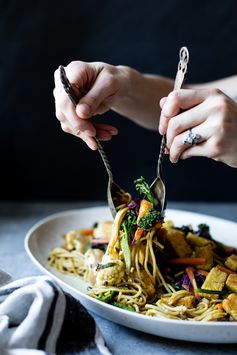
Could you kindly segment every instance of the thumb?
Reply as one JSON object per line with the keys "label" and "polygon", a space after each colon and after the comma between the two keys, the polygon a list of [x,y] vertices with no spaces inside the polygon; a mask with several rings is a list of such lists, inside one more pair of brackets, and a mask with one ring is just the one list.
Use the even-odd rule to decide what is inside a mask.
{"label": "thumb", "polygon": [[88,118],[92,116],[92,115],[96,113],[98,107],[107,99],[111,101],[114,95],[116,94],[117,90],[115,82],[111,77],[111,75],[101,74],[97,79],[92,87],[80,100],[76,108],[76,112],[79,117],[84,118]]}

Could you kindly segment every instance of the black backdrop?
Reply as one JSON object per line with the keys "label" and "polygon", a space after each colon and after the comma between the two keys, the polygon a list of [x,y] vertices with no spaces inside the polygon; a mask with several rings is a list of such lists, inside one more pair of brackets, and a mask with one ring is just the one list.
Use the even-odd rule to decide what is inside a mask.
{"label": "black backdrop", "polygon": [[[54,113],[53,85],[53,73],[59,64],[68,64],[71,60],[102,61],[116,65],[121,64],[129,65],[143,72],[157,73],[171,77],[175,75],[177,65],[179,48],[183,45],[188,46],[191,57],[187,82],[202,82],[216,79],[237,73],[237,0],[216,1],[184,0],[113,1],[109,0],[25,1],[4,1],[0,0],[0,119],[1,199],[106,199],[106,175],[98,154],[89,150],[81,140],[62,132]],[[169,200],[237,200],[237,170],[204,158],[195,158],[173,165],[166,160],[165,171]],[[133,179],[143,174],[150,182],[154,178],[160,138],[157,133],[145,130],[114,113],[110,112],[97,119],[106,122],[110,122],[119,128],[120,135],[103,145],[111,160],[116,180],[126,188],[131,189]]]}

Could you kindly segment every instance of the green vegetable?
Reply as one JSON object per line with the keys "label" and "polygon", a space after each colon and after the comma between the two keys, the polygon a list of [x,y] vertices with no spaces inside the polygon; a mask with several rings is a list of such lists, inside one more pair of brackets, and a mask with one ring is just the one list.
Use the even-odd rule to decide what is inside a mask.
{"label": "green vegetable", "polygon": [[184,225],[180,227],[175,227],[175,229],[177,229],[181,231],[185,234],[185,237],[189,232],[193,233],[193,229],[188,226]]}
{"label": "green vegetable", "polygon": [[130,210],[126,215],[122,223],[122,226],[123,232],[121,236],[120,243],[121,247],[124,257],[126,268],[126,273],[129,274],[131,266],[131,253],[129,244],[130,242],[130,235],[133,229],[136,225],[136,219],[137,219],[135,214],[134,211]]}
{"label": "green vegetable", "polygon": [[121,303],[117,302],[112,302],[111,304],[119,308],[129,311],[135,312],[135,309],[131,306],[127,306]]}
{"label": "green vegetable", "polygon": [[141,218],[139,221],[138,226],[142,228],[145,231],[149,231],[157,222],[162,221],[162,217],[160,212],[157,211],[152,208],[150,208],[145,216],[141,217]]}
{"label": "green vegetable", "polygon": [[104,293],[97,297],[97,299],[103,302],[109,303],[113,298],[115,294],[115,291],[109,291],[105,293]]}
{"label": "green vegetable", "polygon": [[150,202],[153,203],[155,202],[155,199],[151,191],[149,186],[145,180],[145,179],[142,175],[141,177],[137,179],[134,181],[136,190],[138,191],[140,195],[145,195]]}
{"label": "green vegetable", "polygon": [[222,295],[224,296],[230,293],[230,291],[225,291],[211,290],[199,288],[197,288],[196,291],[198,293],[214,294]]}
{"label": "green vegetable", "polygon": [[106,269],[107,268],[112,267],[116,265],[117,264],[113,262],[109,262],[105,264],[98,264],[96,268],[96,270]]}
{"label": "green vegetable", "polygon": [[208,233],[209,235],[209,231],[210,229],[208,225],[204,223],[200,224],[199,223],[198,228],[199,230],[204,233]]}

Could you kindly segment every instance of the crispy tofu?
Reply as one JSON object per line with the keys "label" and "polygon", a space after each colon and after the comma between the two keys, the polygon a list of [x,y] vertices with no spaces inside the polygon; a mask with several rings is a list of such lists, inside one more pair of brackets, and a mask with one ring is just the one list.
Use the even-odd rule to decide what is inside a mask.
{"label": "crispy tofu", "polygon": [[141,218],[145,216],[152,207],[153,209],[153,204],[150,202],[144,199],[142,200],[141,201],[139,211],[138,217],[137,219],[137,223],[139,222]]}
{"label": "crispy tofu", "polygon": [[186,241],[184,235],[184,234],[182,231],[171,228],[167,228],[166,230],[165,239],[167,240],[177,256],[181,258],[183,257],[187,257],[191,256],[193,252],[190,246]]}
{"label": "crispy tofu", "polygon": [[187,241],[191,246],[198,247],[206,246],[206,245],[210,244],[210,240],[207,239],[197,235],[190,232],[186,235],[186,239]]}
{"label": "crispy tofu", "polygon": [[227,297],[227,298],[223,300],[222,304],[225,311],[232,316],[233,319],[237,321],[237,296],[234,292]]}
{"label": "crispy tofu", "polygon": [[237,293],[237,274],[230,274],[227,279],[226,281],[226,285],[228,288],[229,289],[233,292]]}
{"label": "crispy tofu", "polygon": [[[222,291],[225,285],[225,284],[228,274],[220,270],[216,267],[215,267],[211,269],[206,278],[201,288],[203,289],[217,291]],[[204,297],[211,298],[218,298],[218,295],[216,294],[209,294],[203,293]]]}
{"label": "crispy tofu", "polygon": [[206,263],[202,265],[198,265],[197,268],[200,269],[206,270],[208,271],[212,268],[213,264],[213,254],[212,249],[210,245],[205,245],[207,246],[198,247],[195,252],[195,257],[199,258],[202,257],[206,259]]}
{"label": "crispy tofu", "polygon": [[225,262],[225,265],[230,269],[233,271],[237,271],[237,255],[233,254],[227,258]]}
{"label": "crispy tofu", "polygon": [[194,308],[195,306],[195,300],[194,296],[190,295],[191,296],[185,296],[179,299],[178,300],[176,304],[176,306],[184,306],[188,308],[189,309]]}

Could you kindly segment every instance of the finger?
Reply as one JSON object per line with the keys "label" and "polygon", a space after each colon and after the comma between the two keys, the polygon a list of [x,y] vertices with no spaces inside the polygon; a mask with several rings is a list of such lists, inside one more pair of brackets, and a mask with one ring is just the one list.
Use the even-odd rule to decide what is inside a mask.
{"label": "finger", "polygon": [[73,134],[72,131],[71,127],[68,125],[62,122],[61,123],[61,127],[64,132],[67,133]]}
{"label": "finger", "polygon": [[97,138],[100,140],[104,141],[108,141],[112,139],[112,135],[109,131],[98,129],[97,130]]}
{"label": "finger", "polygon": [[161,97],[160,104],[160,108],[162,109],[167,99],[167,97],[163,97],[162,99]]}
{"label": "finger", "polygon": [[160,123],[159,130],[162,135],[166,133],[168,125],[170,118],[175,116],[179,114],[181,110],[186,110],[191,108],[199,104],[205,100],[210,92],[210,90],[204,89],[199,90],[181,89],[182,90],[177,90],[170,93],[167,98],[163,106],[160,119]]}
{"label": "finger", "polygon": [[88,120],[85,120],[77,116],[74,105],[70,102],[68,102],[65,106],[64,104],[64,108],[63,112],[67,119],[75,134],[77,134],[77,131],[81,131],[85,133],[87,135],[91,137],[93,137],[96,135],[96,131],[94,126],[92,122]]}
{"label": "finger", "polygon": [[114,97],[118,90],[117,84],[115,79],[113,75],[109,73],[105,73],[101,72],[94,84],[87,94],[80,100],[76,108],[77,115],[83,118],[87,118],[91,116],[96,112],[98,107],[106,100],[112,102]]}
{"label": "finger", "polygon": [[175,137],[173,141],[169,151],[170,157],[170,161],[174,163],[176,163],[179,159],[182,154],[184,154],[185,151],[200,145],[203,142],[207,141],[210,137],[210,136],[207,129],[205,124],[203,124],[196,127],[192,129],[192,134],[199,134],[200,138],[196,146],[190,146],[186,144],[184,144],[184,142],[188,134],[188,131],[183,132],[179,135]]}
{"label": "finger", "polygon": [[61,122],[61,126],[62,130],[66,133],[68,133],[80,138],[87,144],[90,149],[95,150],[97,149],[97,145],[94,139],[93,138],[88,136],[84,133],[80,131],[77,131],[76,135],[72,128],[68,123]]}
{"label": "finger", "polygon": [[104,130],[110,132],[111,135],[117,135],[118,133],[118,129],[115,127],[108,124],[99,123],[95,123],[94,125],[97,131],[99,130],[97,129]]}
{"label": "finger", "polygon": [[210,109],[211,108],[207,108],[207,105],[203,102],[197,106],[187,111],[183,112],[178,115],[173,117],[169,120],[167,129],[166,133],[167,137],[167,142],[166,144],[168,148],[171,147],[173,141],[175,137],[183,132],[184,132],[192,127],[196,127],[196,126],[201,124],[207,119]]}
{"label": "finger", "polygon": [[215,145],[210,138],[208,140],[202,143],[189,148],[183,152],[180,156],[180,159],[183,160],[193,157],[201,156],[209,158],[212,158],[218,161],[221,160],[219,156],[219,159],[218,156],[217,151]]}

